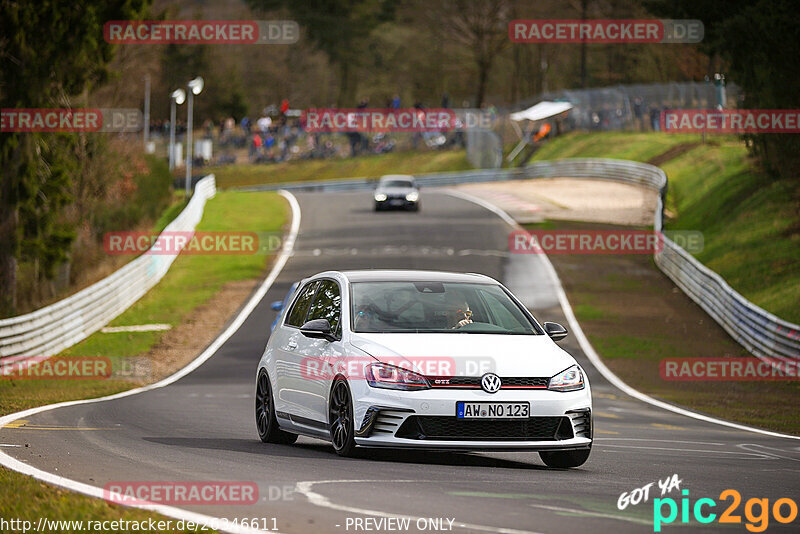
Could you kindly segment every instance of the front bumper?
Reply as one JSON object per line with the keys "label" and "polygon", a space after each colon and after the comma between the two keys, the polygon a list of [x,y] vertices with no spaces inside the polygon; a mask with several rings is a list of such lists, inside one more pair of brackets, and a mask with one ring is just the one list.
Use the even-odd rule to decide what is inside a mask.
{"label": "front bumper", "polygon": [[381,201],[375,201],[376,206],[382,209],[407,209],[415,207],[419,201],[409,201],[402,197],[398,198],[389,198],[385,200]]}
{"label": "front bumper", "polygon": [[[388,447],[461,450],[569,450],[590,448],[592,441],[591,395],[588,388],[574,392],[558,392],[547,390],[513,390],[490,394],[482,391],[448,390],[396,391],[372,388],[362,382],[359,386],[363,395],[353,394],[356,432],[355,440],[358,445],[366,447]],[[529,419],[467,420],[455,418],[457,401],[484,402],[529,402],[531,409]]]}

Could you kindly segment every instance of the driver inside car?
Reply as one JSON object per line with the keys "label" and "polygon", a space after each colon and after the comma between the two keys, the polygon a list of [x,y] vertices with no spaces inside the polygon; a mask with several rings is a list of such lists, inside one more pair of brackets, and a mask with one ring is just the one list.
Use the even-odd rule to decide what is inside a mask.
{"label": "driver inside car", "polygon": [[462,299],[454,299],[448,302],[448,324],[452,325],[450,329],[457,329],[473,322],[472,318],[473,314],[468,303]]}

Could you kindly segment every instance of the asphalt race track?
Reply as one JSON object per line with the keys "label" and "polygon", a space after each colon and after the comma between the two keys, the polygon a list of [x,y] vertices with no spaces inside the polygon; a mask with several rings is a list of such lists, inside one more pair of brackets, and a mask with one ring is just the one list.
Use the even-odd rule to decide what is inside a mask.
{"label": "asphalt race track", "polygon": [[[254,481],[259,485],[260,502],[246,506],[181,506],[189,510],[217,517],[274,519],[279,532],[298,533],[356,532],[352,518],[412,517],[410,532],[418,532],[416,518],[442,518],[445,531],[451,518],[455,532],[652,532],[653,499],[661,496],[657,481],[677,474],[692,503],[703,497],[718,501],[717,516],[729,505],[718,497],[727,488],[738,490],[743,498],[735,514],[743,517],[740,525],[690,523],[696,531],[745,532],[744,502],[751,498],[790,498],[798,502],[800,483],[800,441],[734,429],[672,413],[633,399],[612,386],[594,369],[571,335],[561,343],[588,369],[594,393],[595,443],[589,462],[575,470],[547,469],[535,453],[470,454],[369,450],[359,459],[339,459],[328,444],[303,437],[293,446],[262,444],[257,437],[253,415],[255,368],[267,340],[274,315],[269,302],[282,299],[291,282],[326,269],[405,268],[480,272],[504,281],[527,302],[539,319],[567,323],[563,313],[535,270],[506,255],[509,226],[495,214],[471,202],[441,192],[425,191],[420,213],[390,212],[373,213],[370,192],[298,195],[303,217],[294,253],[263,300],[235,334],[201,367],[172,385],[116,400],[66,407],[29,417],[27,427],[0,429],[0,443],[15,445],[2,451],[44,471],[97,487],[116,481]],[[619,495],[651,483],[649,502],[617,510]],[[781,525],[771,517],[768,532],[796,530],[797,523]],[[678,530],[680,516],[662,531]],[[677,500],[682,497],[676,488],[668,496]]]}

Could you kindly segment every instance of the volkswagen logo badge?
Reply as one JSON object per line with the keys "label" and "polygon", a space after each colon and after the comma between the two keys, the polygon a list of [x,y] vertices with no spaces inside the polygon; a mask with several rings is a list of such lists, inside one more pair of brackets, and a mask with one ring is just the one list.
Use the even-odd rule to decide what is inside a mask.
{"label": "volkswagen logo badge", "polygon": [[481,386],[483,390],[489,393],[496,393],[501,387],[501,380],[496,374],[492,373],[487,373],[482,377],[481,382]]}

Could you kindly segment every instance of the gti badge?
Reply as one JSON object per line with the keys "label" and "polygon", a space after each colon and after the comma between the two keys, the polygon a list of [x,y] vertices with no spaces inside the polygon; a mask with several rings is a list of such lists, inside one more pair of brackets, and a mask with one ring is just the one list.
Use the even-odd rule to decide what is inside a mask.
{"label": "gti badge", "polygon": [[501,380],[496,374],[492,373],[487,373],[482,377],[481,382],[481,386],[483,390],[489,393],[496,393],[500,389],[501,385]]}

